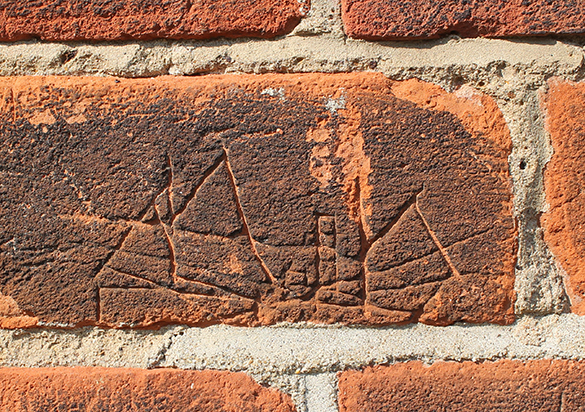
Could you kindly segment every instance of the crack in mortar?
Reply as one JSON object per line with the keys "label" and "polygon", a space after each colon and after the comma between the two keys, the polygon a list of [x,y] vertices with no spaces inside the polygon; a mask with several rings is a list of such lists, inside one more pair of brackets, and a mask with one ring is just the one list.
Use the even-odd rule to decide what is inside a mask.
{"label": "crack in mortar", "polygon": [[159,368],[166,360],[166,355],[168,351],[171,347],[176,338],[183,335],[186,328],[187,327],[181,326],[174,328],[170,335],[161,347],[159,351],[152,357],[152,360],[149,359],[147,368],[150,369]]}

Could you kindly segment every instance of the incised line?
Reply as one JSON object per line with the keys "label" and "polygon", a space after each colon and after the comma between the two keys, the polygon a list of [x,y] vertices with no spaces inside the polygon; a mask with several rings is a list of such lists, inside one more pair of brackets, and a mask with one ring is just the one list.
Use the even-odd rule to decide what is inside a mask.
{"label": "incised line", "polygon": [[[208,283],[204,281],[191,279],[187,278],[177,275],[177,280],[184,281],[188,283],[196,284],[202,287],[209,287],[213,289],[216,289],[229,295],[236,295],[243,298],[252,300],[250,298],[238,295],[237,293],[223,288],[214,284]],[[197,295],[197,293],[180,292],[177,290],[175,290],[177,293],[189,295]],[[177,283],[174,285],[176,289],[180,289],[181,285]],[[206,296],[212,296],[219,297],[216,295],[207,295],[201,292],[201,295]]]}
{"label": "incised line", "polygon": [[384,226],[368,243],[368,252],[371,247],[376,242],[387,234],[400,220],[408,210],[411,206],[415,204],[418,196],[422,193],[423,189],[420,189],[412,195],[404,204],[399,210],[397,216]]}
{"label": "incised line", "polygon": [[428,223],[421,210],[419,204],[419,198],[420,192],[416,196],[415,206],[417,212],[424,224],[428,232],[436,246],[440,252],[443,258],[451,270],[454,276],[461,276],[459,272],[453,264],[447,252],[444,247],[440,243],[438,238]]}
{"label": "incised line", "polygon": [[[123,244],[128,237],[131,231],[132,231],[132,227],[129,227],[122,235],[120,240],[116,246],[113,249],[106,257],[97,267],[95,272],[96,276],[100,273],[103,268],[111,259],[116,252],[122,248]],[[96,302],[97,322],[100,322],[101,314],[100,288],[98,286],[96,296]]]}
{"label": "incised line", "polygon": [[[174,245],[172,241],[170,236],[169,231],[172,230],[172,226],[168,228],[166,224],[161,220],[156,205],[152,208],[154,209],[155,215],[159,223],[161,223],[169,251],[169,256],[171,268],[171,277],[174,281],[176,278],[176,273],[177,269]],[[167,192],[167,207],[171,207],[172,212],[172,198],[171,194],[172,190],[173,174],[173,170],[171,160],[169,155],[167,155],[168,174],[169,174],[166,188],[162,190],[160,194],[155,197],[155,201],[156,203],[156,198],[166,190]],[[172,222],[174,215],[171,219],[171,226]]]}
{"label": "incised line", "polygon": [[[218,289],[230,295],[234,295],[241,298],[251,300],[255,300],[255,299],[232,290],[222,286],[219,286],[216,284],[200,280],[194,280],[177,275],[177,278],[189,282],[198,283],[204,286],[211,287]],[[206,269],[196,268],[192,268],[197,271],[210,273],[213,274],[213,271]],[[202,293],[201,294],[191,293],[193,295],[209,296]],[[182,294],[189,294],[189,293],[182,293],[174,290],[174,292]],[[222,275],[221,273],[218,274]],[[217,297],[217,296],[211,295]]]}
{"label": "incised line", "polygon": [[167,200],[168,203],[171,204],[171,198],[170,193],[172,186],[173,176],[172,165],[170,157],[167,152],[166,158],[166,162],[167,166],[164,171],[169,173],[169,177],[166,185],[158,192],[154,196],[152,200],[139,215],[137,218],[138,221],[142,221],[144,217],[148,212],[151,206],[154,210],[158,218],[158,214],[156,210],[156,200],[165,190],[169,190],[169,196]]}
{"label": "incised line", "polygon": [[433,251],[431,252],[426,254],[418,257],[412,258],[407,259],[400,262],[400,263],[388,266],[386,269],[378,271],[372,272],[369,273],[378,274],[383,274],[411,263],[417,262],[430,257],[436,253],[438,251]]}
{"label": "incised line", "polygon": [[0,244],[0,247],[5,246],[12,244],[13,251],[14,250],[16,249],[15,246],[14,246],[16,242],[16,238],[12,237],[12,238],[5,242]]}
{"label": "incised line", "polygon": [[[317,285],[311,287],[311,292],[302,300],[308,299],[312,299],[320,290],[326,286],[320,282],[321,278],[320,266],[321,262],[320,249],[322,245],[320,238],[321,233],[320,226],[320,221],[322,217],[331,217],[336,218],[332,215],[330,215],[319,213],[317,213],[317,217],[316,238],[315,245],[316,251],[315,268],[317,276]],[[336,271],[336,277],[338,277],[337,268],[337,252],[335,248],[335,242],[333,249],[335,252],[336,265],[335,263]],[[336,240],[336,233],[334,228],[334,243]]]}
{"label": "incised line", "polygon": [[367,300],[367,292],[368,288],[365,264],[366,258],[371,245],[368,241],[365,231],[365,215],[363,212],[361,205],[362,202],[361,195],[360,179],[358,175],[355,180],[355,190],[357,194],[356,202],[358,202],[358,210],[361,212],[358,220],[358,230],[360,238],[360,249],[358,257],[360,264],[360,280],[361,290],[359,296],[364,302]]}
{"label": "incised line", "polygon": [[[380,271],[372,272],[370,273],[375,273],[382,274],[397,268],[401,267],[410,263],[417,262],[423,259],[426,259],[438,251],[434,251],[418,257],[417,257],[404,260],[397,264],[391,265],[385,269]],[[456,242],[447,247],[451,247],[475,238],[491,231],[495,228],[491,227],[478,232],[473,235]],[[402,289],[400,288],[389,288],[392,289]],[[441,254],[442,258],[444,256]]]}
{"label": "incised line", "polygon": [[[199,183],[194,187],[186,198],[184,203],[182,207],[176,212],[172,214],[170,221],[170,225],[172,226],[175,220],[185,211],[189,204],[194,198],[199,190],[210,176],[220,167],[222,161],[226,160],[226,154],[224,150],[221,156],[218,157],[214,162],[206,171],[202,177]],[[170,189],[169,191],[169,197],[170,195]],[[172,175],[172,168],[171,173]]]}
{"label": "incised line", "polygon": [[[221,166],[224,161],[229,178],[231,187],[235,197],[237,210],[243,225],[244,231],[248,238],[251,248],[263,271],[267,277],[272,283],[276,283],[276,279],[272,275],[264,262],[259,255],[255,246],[241,203],[238,193],[234,175],[227,155],[227,151],[224,146],[223,153],[205,173],[197,186],[192,189],[187,198],[183,206],[173,214],[170,220],[170,225],[171,229],[174,222],[187,208],[190,203],[195,197],[199,190],[213,173]],[[173,277],[177,277],[174,246],[167,230],[166,225],[162,224],[165,229],[165,234],[171,252],[173,263]],[[172,177],[172,167],[170,167],[170,180],[168,194],[171,195]],[[182,277],[180,278],[189,281],[191,281]]]}
{"label": "incised line", "polygon": [[276,285],[277,281],[270,271],[266,264],[260,256],[256,248],[254,239],[253,238],[245,215],[238,192],[234,174],[228,157],[226,148],[224,146],[224,151],[225,161],[226,167],[234,195],[235,196],[237,209],[243,224],[245,234],[247,235],[252,251],[260,265],[266,276],[271,283]]}
{"label": "incised line", "polygon": [[487,227],[489,228],[480,231],[470,236],[455,242],[449,245],[448,247],[451,247],[462,243],[480,236],[484,234],[494,230],[496,228],[492,227]]}
{"label": "incised line", "polygon": [[[365,262],[367,258],[367,255],[374,244],[383,237],[397,224],[412,205],[416,203],[416,199],[423,189],[420,189],[411,196],[399,210],[397,216],[395,217],[389,222],[370,240],[368,240],[365,232],[363,219],[365,219],[365,215],[361,212],[358,224],[361,241],[361,248],[359,258],[361,265],[363,284],[364,290],[366,294],[369,289],[367,284],[366,267]],[[358,200],[361,205],[361,199],[359,183],[359,178],[356,178],[356,189],[358,193]]]}
{"label": "incised line", "polygon": [[[155,282],[150,280],[121,270],[117,270],[110,268],[109,269],[122,275],[130,277],[137,280],[141,280],[146,282],[155,287],[155,288],[162,287],[159,285]],[[141,287],[139,288],[143,288],[145,287]]]}
{"label": "incised line", "polygon": [[[209,176],[213,174],[220,166],[225,157],[225,151],[205,172],[198,185],[193,188],[187,197],[185,202],[182,208],[176,212],[172,214],[168,225],[163,222],[162,221],[155,205],[154,210],[156,217],[156,223],[160,223],[162,225],[169,252],[169,258],[171,262],[171,275],[172,279],[177,279],[179,278],[186,281],[190,281],[192,280],[177,276],[176,252],[171,237],[174,222],[187,208],[189,204],[194,198]],[[167,193],[167,205],[171,207],[171,211],[173,210],[172,197],[172,192],[174,176],[171,158],[167,154],[167,163],[169,174],[167,185],[155,198],[155,201],[166,189]]]}

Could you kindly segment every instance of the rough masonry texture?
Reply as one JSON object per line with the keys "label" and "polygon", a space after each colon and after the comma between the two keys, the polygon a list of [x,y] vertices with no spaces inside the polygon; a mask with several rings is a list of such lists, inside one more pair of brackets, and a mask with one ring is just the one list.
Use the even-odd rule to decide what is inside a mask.
{"label": "rough masonry texture", "polygon": [[585,207],[585,198],[582,193],[585,182],[583,175],[585,168],[585,83],[564,82],[554,79],[549,84],[548,94],[543,96],[547,114],[547,127],[551,137],[554,154],[545,171],[546,196],[551,209],[542,218],[545,231],[545,238],[567,275],[566,286],[572,303],[571,310],[579,314],[585,314],[585,268],[585,240],[583,228],[585,217],[583,211]]}
{"label": "rough masonry texture", "polygon": [[580,0],[537,0],[533,1],[519,0],[413,0],[409,1],[395,0],[341,0],[346,33],[352,37],[372,40],[387,39],[413,39],[434,38],[448,34],[455,33],[463,37],[475,37],[479,36],[492,37],[540,35],[555,33],[573,34],[585,32],[585,6]]}
{"label": "rough masonry texture", "polygon": [[582,195],[585,84],[585,4],[575,0],[275,0],[21,0],[0,0],[0,412],[68,410],[345,412],[354,411],[584,411],[585,325],[585,246]]}
{"label": "rough masonry texture", "polygon": [[293,29],[310,7],[309,0],[285,0],[267,1],[245,0],[169,0],[164,2],[153,0],[52,0],[48,1],[16,0],[5,0],[0,3],[0,41],[14,41],[34,38],[57,41],[88,40],[109,40],[165,38],[182,39],[205,39],[217,37],[272,37],[286,33]]}
{"label": "rough masonry texture", "polygon": [[292,412],[296,410],[289,396],[272,389],[262,387],[245,374],[239,373],[212,371],[181,371],[166,369],[153,370],[105,368],[5,368],[0,370],[0,410],[13,412],[36,411],[81,411],[94,412],[107,410],[120,412],[159,411],[209,412],[213,411],[232,412]]}
{"label": "rough masonry texture", "polygon": [[83,78],[10,78],[0,81],[0,182],[0,290],[3,327],[99,325],[121,327],[175,323],[202,325],[220,322],[242,325],[270,324],[282,321],[340,322],[378,325],[419,321],[443,326],[458,321],[510,323],[513,319],[513,273],[516,239],[507,159],[511,137],[495,102],[467,86],[452,95],[433,85],[414,80],[396,84],[374,74],[321,75],[210,76],[203,79],[166,77],[138,80]]}
{"label": "rough masonry texture", "polygon": [[484,411],[488,410],[507,411],[582,411],[585,382],[583,375],[585,365],[581,362],[541,360],[529,361],[505,360],[496,362],[475,363],[471,362],[438,362],[430,366],[417,361],[391,365],[387,367],[368,367],[361,371],[349,371],[341,373],[339,379],[339,412],[360,411],[366,412],[383,410],[402,411],[424,410],[429,411]]}

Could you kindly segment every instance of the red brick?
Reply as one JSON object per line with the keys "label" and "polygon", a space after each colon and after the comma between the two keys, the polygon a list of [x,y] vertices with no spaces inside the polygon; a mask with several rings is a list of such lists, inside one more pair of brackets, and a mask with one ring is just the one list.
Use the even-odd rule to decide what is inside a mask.
{"label": "red brick", "polygon": [[508,411],[512,412],[559,411],[569,412],[585,410],[583,399],[585,395],[585,362],[537,360],[530,361],[503,360],[503,361],[478,363],[468,362],[438,362],[430,366],[417,361],[398,364],[386,367],[369,367],[362,371],[347,371],[340,374],[338,395],[340,412],[400,411]]}
{"label": "red brick", "polygon": [[440,1],[426,0],[341,0],[346,33],[353,37],[372,40],[415,39],[436,38],[453,32],[463,37],[493,37],[580,33],[585,32],[585,6],[581,1],[541,0],[526,1],[522,0],[444,0]]}
{"label": "red brick", "polygon": [[585,314],[585,241],[585,234],[583,230],[585,223],[585,180],[583,176],[585,168],[585,83],[562,82],[554,80],[549,83],[549,91],[544,100],[547,114],[547,128],[550,134],[555,154],[545,168],[545,181],[546,199],[551,209],[543,215],[542,221],[545,232],[545,239],[566,273],[566,284],[572,304],[572,311],[579,314]]}
{"label": "red brick", "polygon": [[0,41],[12,41],[35,38],[54,41],[146,39],[164,38],[173,39],[205,39],[224,36],[229,37],[249,36],[254,37],[272,37],[289,32],[299,22],[305,11],[309,10],[309,0],[301,4],[296,0],[201,0],[197,1],[179,0],[158,1],[154,0],[99,0],[95,1],[77,0],[53,0],[36,2],[16,0],[5,0],[0,3]]}
{"label": "red brick", "polygon": [[466,86],[452,95],[433,85],[414,80],[395,84],[380,75],[365,74],[314,75],[214,76],[198,78],[117,79],[79,78],[21,78],[0,80],[0,281],[0,293],[6,297],[6,313],[0,312],[1,327],[44,325],[154,326],[176,322],[201,326],[221,322],[249,326],[287,321],[337,322],[378,325],[419,321],[442,325],[458,321],[510,323],[513,319],[513,275],[516,246],[508,163],[511,136],[494,101]]}
{"label": "red brick", "polygon": [[36,411],[84,411],[88,412],[109,411],[125,412],[160,411],[202,412],[207,411],[294,412],[295,408],[289,396],[272,389],[262,387],[245,374],[239,373],[212,371],[186,371],[163,369],[153,370],[102,368],[64,368],[12,368],[0,369],[0,410],[13,412]]}

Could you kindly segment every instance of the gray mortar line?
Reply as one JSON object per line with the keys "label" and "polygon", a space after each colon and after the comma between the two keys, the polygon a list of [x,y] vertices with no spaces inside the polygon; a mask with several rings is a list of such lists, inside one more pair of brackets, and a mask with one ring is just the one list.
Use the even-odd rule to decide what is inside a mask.
{"label": "gray mortar line", "polygon": [[269,327],[250,328],[219,325],[202,328],[176,326],[154,330],[108,330],[92,327],[70,330],[0,330],[0,367],[96,366],[113,367],[136,367],[140,368],[167,367],[183,369],[211,369],[241,371],[260,376],[314,374],[335,372],[369,365],[391,363],[417,359],[430,363],[441,360],[473,360],[562,358],[579,360],[585,358],[585,318],[570,314],[539,317],[524,316],[511,326],[458,324],[446,327],[437,327],[421,324],[381,328],[300,324],[285,324]]}
{"label": "gray mortar line", "polygon": [[[549,137],[545,129],[540,97],[544,91],[545,85],[536,91],[526,87],[516,89],[514,93],[520,95],[506,101],[500,99],[499,106],[510,129],[514,149],[509,157],[510,172],[513,180],[515,214],[519,228],[518,249],[518,257],[515,273],[515,290],[516,294],[515,309],[516,314],[545,313],[561,313],[567,311],[569,302],[563,282],[563,272],[543,240],[543,230],[539,225],[540,214],[548,209],[544,194],[543,171],[553,152]],[[519,97],[521,103],[516,102]]]}
{"label": "gray mortar line", "polygon": [[24,367],[87,366],[148,368],[159,367],[200,370],[209,369],[247,372],[259,382],[278,388],[291,395],[300,412],[331,412],[335,410],[336,388],[335,373],[348,369],[356,369],[366,366],[416,360],[431,363],[438,361],[491,361],[501,359],[566,359],[583,360],[585,356],[585,318],[571,314],[540,317],[522,316],[512,326],[458,324],[446,327],[437,327],[420,324],[382,328],[350,327],[338,325],[285,324],[268,327],[249,328],[220,325],[202,328],[180,326],[163,328],[159,330],[107,330],[89,327],[72,330],[42,329],[30,330],[0,330],[0,367]]}
{"label": "gray mortar line", "polygon": [[338,381],[336,372],[329,373],[302,375],[288,375],[272,376],[268,378],[261,376],[252,376],[258,381],[289,394],[294,402],[298,412],[338,412],[337,394],[338,390]]}
{"label": "gray mortar line", "polygon": [[396,78],[430,75],[435,81],[447,81],[459,72],[472,71],[502,64],[516,66],[530,74],[546,73],[550,75],[565,75],[583,60],[583,50],[578,44],[583,42],[583,36],[562,36],[566,43],[550,38],[526,38],[503,40],[443,38],[439,40],[392,42],[369,42],[347,38],[344,34],[339,0],[312,0],[311,8],[291,34],[271,40],[259,39],[225,39],[198,41],[151,41],[84,43],[52,43],[36,41],[0,44],[0,75],[106,75],[132,77],[146,77],[166,74],[189,75],[213,73],[316,72],[379,71]]}
{"label": "gray mortar line", "polygon": [[136,77],[145,77],[169,74],[176,75],[190,75],[216,73],[317,72],[341,72],[374,71],[385,73],[393,78],[416,77],[425,73],[440,82],[466,71],[486,70],[499,65],[512,66],[530,76],[546,75],[569,76],[582,64],[584,54],[582,47],[547,38],[535,38],[520,40],[447,38],[438,40],[411,42],[370,42],[323,35],[319,36],[288,36],[273,40],[243,39],[200,41],[164,41],[105,43],[50,43],[30,41],[11,44],[0,44],[0,76],[41,75],[86,75]]}
{"label": "gray mortar line", "polygon": [[174,342],[176,338],[184,333],[184,327],[180,326],[176,326],[178,327],[173,327],[154,357],[150,357],[148,361],[148,368],[157,368],[166,361],[166,354]]}
{"label": "gray mortar line", "polygon": [[337,393],[338,389],[338,385],[337,374],[333,373],[326,374],[310,375],[305,376],[306,393],[305,398],[305,403],[307,412],[334,412],[338,411]]}

